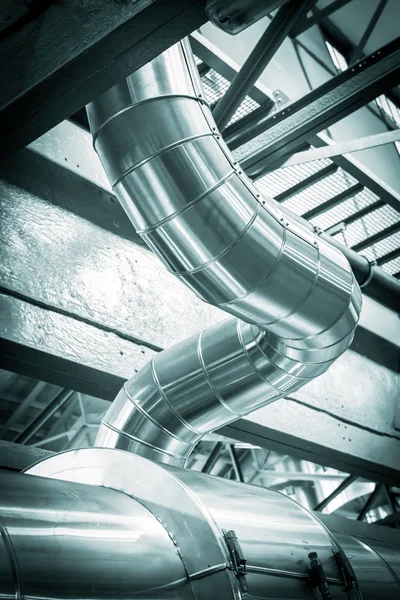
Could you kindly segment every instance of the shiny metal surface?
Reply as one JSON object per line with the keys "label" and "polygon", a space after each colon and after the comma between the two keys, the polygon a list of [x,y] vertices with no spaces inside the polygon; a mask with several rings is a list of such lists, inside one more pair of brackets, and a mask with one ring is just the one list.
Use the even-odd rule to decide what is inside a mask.
{"label": "shiny metal surface", "polygon": [[[399,581],[388,566],[374,550],[362,541],[348,535],[335,533],[335,537],[344,551],[357,575],[358,583],[363,600],[375,600],[379,598],[382,600],[390,600],[399,594]],[[384,547],[383,543],[378,546]],[[395,547],[398,553],[399,549]]]}
{"label": "shiny metal surface", "polygon": [[162,465],[147,460],[129,453],[113,449],[89,448],[60,453],[29,468],[28,473],[33,475],[82,483],[120,490],[126,494],[135,498],[152,513],[168,532],[175,545],[182,560],[191,585],[192,592],[196,600],[209,600],[218,589],[218,600],[228,600],[235,598],[236,580],[232,573],[227,567],[229,556],[219,528],[213,521],[204,505],[194,493],[173,474],[165,470]]}
{"label": "shiny metal surface", "polygon": [[290,393],[323,372],[351,344],[361,307],[361,293],[348,263],[341,253],[294,220],[290,221],[273,202],[264,199],[230,154],[202,97],[201,85],[190,48],[184,40],[91,103],[87,109],[96,149],[115,192],[136,229],[170,272],[187,285],[201,299],[226,311],[241,320],[231,318],[161,353],[126,385],[107,414],[98,434],[97,445],[122,448],[170,464],[183,465],[194,444],[204,433],[222,426],[251,411]]}
{"label": "shiny metal surface", "polygon": [[[338,542],[345,551],[357,575],[364,600],[380,597],[384,599],[396,598],[400,590],[398,579],[392,574],[397,565],[395,555],[400,547],[400,542],[391,544],[379,538],[378,529],[373,550],[353,537],[333,535],[316,517],[288,497],[275,491],[217,478],[197,472],[154,463],[133,454],[105,448],[92,448],[66,452],[52,457],[28,469],[30,474],[118,489],[135,498],[158,518],[174,541],[190,578],[193,592],[195,598],[242,598],[265,600],[316,598],[309,580],[309,552],[317,552],[325,571],[332,599],[349,599],[333,554],[338,548]],[[222,531],[235,530],[247,563],[246,581],[249,592],[242,595],[238,579],[233,570]],[[386,552],[386,563],[377,555]]]}
{"label": "shiny metal surface", "polygon": [[68,599],[124,599],[131,598],[147,600],[165,599],[176,600],[193,598],[183,564],[175,546],[164,527],[146,508],[126,494],[104,488],[48,479],[6,471],[0,471],[0,597],[4,600],[27,599],[43,600]]}
{"label": "shiny metal surface", "polygon": [[332,598],[347,598],[333,556],[335,545],[327,530],[311,514],[298,504],[287,497],[273,490],[247,486],[239,483],[209,476],[198,477],[197,472],[166,467],[170,470],[194,492],[205,505],[220,528],[226,530],[233,529],[237,535],[244,554],[247,559],[247,580],[250,598],[294,599],[312,596],[309,580],[310,565],[308,555],[312,550],[317,552],[329,581]]}

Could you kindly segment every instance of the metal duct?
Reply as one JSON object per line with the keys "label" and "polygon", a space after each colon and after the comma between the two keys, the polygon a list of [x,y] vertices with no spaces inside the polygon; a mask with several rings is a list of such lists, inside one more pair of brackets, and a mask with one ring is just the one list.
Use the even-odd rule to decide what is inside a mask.
{"label": "metal duct", "polygon": [[182,466],[197,441],[205,434],[294,391],[326,370],[347,348],[351,342],[361,309],[361,293],[348,262],[341,253],[294,220],[290,220],[271,202],[263,197],[234,160],[218,131],[204,99],[200,81],[188,42],[182,41],[91,103],[87,110],[95,147],[115,192],[137,231],[169,270],[201,298],[234,316],[159,354],[125,385],[105,416],[96,441],[97,445],[126,449],[151,459]]}
{"label": "metal duct", "polygon": [[[224,600],[276,600],[324,598],[335,600],[387,600],[399,597],[400,583],[399,537],[396,532],[357,523],[352,535],[334,535],[312,514],[290,498],[275,491],[217,478],[193,471],[155,463],[129,453],[110,449],[90,448],[70,451],[53,456],[30,468],[27,475],[0,472],[0,518],[14,552],[9,553],[10,563],[19,565],[20,596],[16,591],[7,560],[1,560],[2,549],[0,540],[0,586],[4,600],[19,598],[42,600],[70,599],[109,600],[121,598],[143,600],[167,599]],[[316,554],[321,567],[316,572],[312,570],[311,553]],[[336,530],[342,534],[351,526],[343,519]],[[326,595],[320,594],[323,581]],[[48,558],[51,554],[51,570]]]}

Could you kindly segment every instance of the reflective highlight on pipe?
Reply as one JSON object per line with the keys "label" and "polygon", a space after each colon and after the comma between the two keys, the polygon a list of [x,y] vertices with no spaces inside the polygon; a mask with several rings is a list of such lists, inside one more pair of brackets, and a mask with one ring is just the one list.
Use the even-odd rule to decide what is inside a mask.
{"label": "reflective highlight on pipe", "polygon": [[88,115],[96,149],[117,196],[136,229],[169,270],[201,298],[236,317],[232,317],[161,353],[125,385],[105,417],[97,438],[97,445],[123,448],[150,458],[182,466],[194,445],[202,435],[296,390],[309,380],[323,373],[351,342],[361,309],[361,293],[348,263],[341,253],[294,220],[288,219],[273,202],[263,198],[235,161],[221,138],[202,95],[201,85],[188,41],[176,45],[88,105]]}

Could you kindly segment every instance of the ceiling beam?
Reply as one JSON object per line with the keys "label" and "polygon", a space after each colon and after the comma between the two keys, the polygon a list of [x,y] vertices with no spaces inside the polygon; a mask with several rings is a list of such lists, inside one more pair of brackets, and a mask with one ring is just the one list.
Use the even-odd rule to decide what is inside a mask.
{"label": "ceiling beam", "polygon": [[300,35],[306,31],[311,27],[320,23],[324,19],[328,18],[330,15],[344,7],[353,0],[337,0],[332,2],[324,8],[319,10],[315,8],[311,17],[300,19],[296,25],[291,32],[292,36],[296,37]]}
{"label": "ceiling beam", "polygon": [[[381,200],[390,206],[398,212],[400,212],[400,193],[389,185],[374,172],[369,169],[355,157],[350,155],[339,155],[332,158],[333,162],[353,177],[377,196]],[[309,142],[316,147],[320,147],[330,145],[334,143],[324,132],[310,137]]]}
{"label": "ceiling beam", "polygon": [[376,261],[379,266],[380,266],[400,257],[400,245],[399,247],[392,251],[382,256]]}
{"label": "ceiling beam", "polygon": [[394,130],[349,140],[338,142],[334,142],[328,146],[305,151],[301,152],[297,152],[284,162],[283,167],[306,163],[328,158],[332,159],[336,156],[352,153],[393,143],[400,142],[400,128]]}
{"label": "ceiling beam", "polygon": [[2,67],[2,82],[0,94],[0,156],[4,157],[19,148],[23,147],[80,109],[94,98],[206,22],[205,0],[136,0],[125,2],[99,0],[95,2],[47,2],[39,15],[32,11],[31,18],[25,19],[23,25],[17,21],[7,30],[2,32],[0,39],[0,55],[7,58]]}

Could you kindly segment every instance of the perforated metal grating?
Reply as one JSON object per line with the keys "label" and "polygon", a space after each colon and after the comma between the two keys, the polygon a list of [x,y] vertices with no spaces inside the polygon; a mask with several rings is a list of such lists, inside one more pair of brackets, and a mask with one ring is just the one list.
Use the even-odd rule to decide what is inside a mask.
{"label": "perforated metal grating", "polygon": [[379,200],[379,198],[372,192],[368,189],[364,188],[363,190],[347,200],[345,200],[337,206],[332,208],[324,214],[311,219],[311,223],[323,230],[325,230],[333,226],[354,215],[362,209],[370,205]]}
{"label": "perforated metal grating", "polygon": [[[216,71],[213,69],[209,69],[201,78],[205,96],[208,104],[213,105],[224,95],[230,84],[230,82]],[[233,123],[251,112],[255,109],[259,107],[260,104],[247,95],[236,111],[229,123],[229,124]],[[202,64],[197,57],[196,64],[200,65]]]}
{"label": "perforated metal grating", "polygon": [[[311,224],[325,231],[332,227],[343,223],[343,232],[335,235],[336,239],[350,247],[363,242],[375,234],[400,221],[400,216],[395,210],[388,206],[379,207],[363,217],[353,220],[358,212],[379,201],[378,197],[368,188],[364,188],[352,196],[329,208],[324,212],[310,219]],[[339,167],[335,172],[318,181],[309,185],[306,189],[295,194],[283,201],[286,207],[300,216],[305,214],[357,184],[357,180]],[[261,177],[256,184],[264,195],[275,197],[290,189],[333,163],[329,158],[278,169]],[[201,77],[207,102],[212,105],[219,101],[231,83],[212,68]],[[376,260],[400,248],[400,233],[395,233],[380,241],[359,251],[370,260]],[[265,132],[234,151],[234,156],[239,161],[259,150],[268,142],[268,132]],[[238,120],[259,106],[259,104],[247,96],[232,118],[231,123]],[[383,263],[382,268],[391,274],[397,274],[400,270],[400,258],[396,257],[392,260]],[[345,221],[350,218],[352,222],[346,225]],[[202,63],[197,59],[197,65]]]}
{"label": "perforated metal grating", "polygon": [[[334,235],[335,239],[351,248],[393,225],[400,222],[400,216],[394,209],[387,205],[380,207],[366,215],[353,221],[346,226],[346,219],[356,216],[358,212],[379,201],[379,197],[366,187],[362,190],[310,220],[313,225],[325,231],[333,226],[343,224],[343,231]],[[310,185],[305,189],[283,201],[284,206],[300,216],[317,207],[355,185],[357,180],[339,167],[335,172]],[[331,160],[325,159],[279,169],[265,175],[255,183],[264,194],[275,197],[285,192],[290,193],[290,189],[312,175],[316,174],[329,165],[333,164]],[[377,260],[400,247],[400,233],[397,233],[359,251],[370,260]],[[399,259],[382,263],[382,268],[393,275],[399,272]]]}
{"label": "perforated metal grating", "polygon": [[274,197],[287,190],[332,163],[329,159],[323,159],[317,161],[306,163],[302,165],[296,165],[276,170],[267,174],[256,181],[256,184],[264,194]]}

